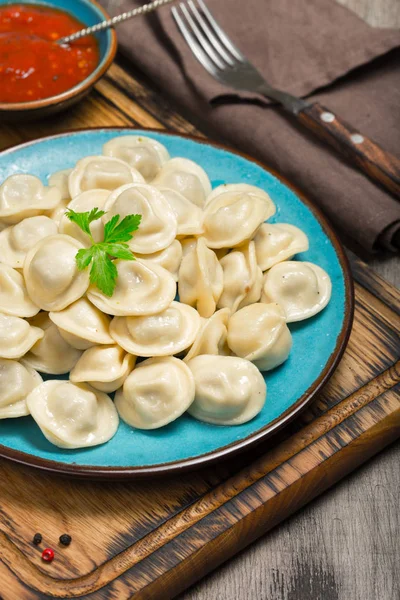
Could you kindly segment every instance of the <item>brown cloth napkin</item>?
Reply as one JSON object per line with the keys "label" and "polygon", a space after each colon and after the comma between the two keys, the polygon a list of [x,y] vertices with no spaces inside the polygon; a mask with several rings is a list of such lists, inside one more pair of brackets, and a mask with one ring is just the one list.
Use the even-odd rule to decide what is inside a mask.
{"label": "brown cloth napkin", "polygon": [[[164,7],[154,14],[118,25],[118,34],[121,50],[182,108],[191,113],[207,132],[254,156],[276,170],[296,185],[325,212],[341,231],[370,251],[381,245],[394,250],[393,240],[400,235],[400,203],[373,183],[368,178],[307,132],[280,108],[253,94],[231,90],[216,82],[197,62],[183,40],[171,16],[170,7]],[[391,50],[400,45],[400,31],[373,28],[333,0],[206,0],[207,5],[234,42],[272,84],[296,95],[310,96],[310,100],[320,102],[394,154],[400,157],[400,52]],[[103,4],[113,15],[143,3],[135,0],[101,0]]]}

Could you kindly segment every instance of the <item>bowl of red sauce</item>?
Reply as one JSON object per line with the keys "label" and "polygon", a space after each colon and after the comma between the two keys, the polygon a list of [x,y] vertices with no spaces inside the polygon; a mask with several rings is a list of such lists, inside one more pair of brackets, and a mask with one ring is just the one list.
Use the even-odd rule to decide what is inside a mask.
{"label": "bowl of red sauce", "polygon": [[21,118],[34,119],[63,110],[80,100],[104,74],[114,59],[117,47],[116,33],[111,29],[62,45],[58,44],[57,40],[88,26],[93,25],[110,17],[95,0],[47,0],[15,2],[8,0],[0,0],[0,119]]}

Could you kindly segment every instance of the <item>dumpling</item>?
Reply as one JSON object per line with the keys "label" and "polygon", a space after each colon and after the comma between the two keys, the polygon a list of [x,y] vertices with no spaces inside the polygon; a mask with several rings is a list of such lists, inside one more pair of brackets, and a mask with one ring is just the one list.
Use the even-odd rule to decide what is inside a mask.
{"label": "dumpling", "polygon": [[104,155],[120,159],[127,163],[141,173],[145,180],[149,182],[157,175],[163,164],[169,160],[169,154],[166,148],[160,143],[152,138],[133,135],[122,135],[109,140],[103,147],[103,151]]}
{"label": "dumpling", "polygon": [[94,388],[107,393],[113,392],[120,388],[134,367],[136,360],[135,356],[126,353],[123,349],[116,345],[110,345],[106,346],[97,346],[90,348],[84,352],[70,373],[70,380],[74,383],[86,382]]}
{"label": "dumpling", "polygon": [[55,172],[49,176],[48,181],[48,185],[56,187],[60,193],[61,198],[60,198],[62,202],[71,199],[69,191],[68,180],[69,176],[73,169],[66,169]]}
{"label": "dumpling", "polygon": [[27,406],[26,399],[31,391],[42,383],[42,378],[36,371],[13,360],[8,360],[0,358],[0,419],[21,417],[29,414],[29,410]]}
{"label": "dumpling", "polygon": [[265,274],[261,302],[275,302],[281,305],[285,312],[287,322],[293,322],[303,320],[313,316],[322,310],[329,303],[332,288],[329,276],[321,267],[309,262],[287,261],[275,265]]}
{"label": "dumpling", "polygon": [[186,256],[189,252],[195,248],[197,244],[197,238],[193,237],[186,237],[180,240],[180,241],[182,249],[182,257]]}
{"label": "dumpling", "polygon": [[195,357],[187,363],[193,375],[195,383],[195,398],[188,410],[189,414],[200,421],[221,425],[235,425],[244,423],[254,418],[262,409],[265,403],[267,391],[267,387],[262,375],[255,365],[243,358],[228,356],[201,355]]}
{"label": "dumpling", "polygon": [[104,208],[107,212],[107,220],[117,214],[122,218],[130,214],[141,214],[142,216],[139,229],[135,233],[132,239],[128,243],[131,250],[142,254],[153,253],[168,247],[175,239],[177,228],[177,219],[171,207],[159,190],[152,186],[144,184],[124,185],[110,194]]}
{"label": "dumpling", "polygon": [[176,283],[172,275],[163,268],[156,264],[145,264],[138,260],[130,261],[116,260],[115,264],[118,272],[116,286],[112,297],[107,297],[94,286],[90,287],[87,293],[89,300],[102,311],[108,314],[118,316],[139,316],[159,313],[169,306],[176,296]]}
{"label": "dumpling", "polygon": [[[197,242],[197,238],[193,237],[186,237],[179,240],[181,244],[183,256],[187,254],[196,246]],[[214,249],[214,251],[218,259],[218,260],[222,259],[225,255],[229,253],[230,249],[228,248],[223,248],[219,249]]]}
{"label": "dumpling", "polygon": [[194,381],[191,372],[184,362],[174,357],[154,357],[146,360],[139,364],[126,379],[122,389],[116,392],[115,404],[121,418],[131,426],[141,429],[154,429],[164,426],[180,417],[188,408],[193,401],[195,390]]}
{"label": "dumpling", "polygon": [[79,272],[75,258],[78,251],[85,246],[68,235],[57,234],[43,239],[36,244],[27,254],[24,265],[24,276],[28,292],[33,301],[43,310],[52,311],[60,311],[84,295],[89,285],[89,273],[88,269]]}
{"label": "dumpling", "polygon": [[306,234],[300,229],[291,224],[283,223],[275,224],[263,223],[254,238],[257,260],[258,264],[262,271],[269,269],[275,264],[290,259],[296,254],[308,250],[309,244]]}
{"label": "dumpling", "polygon": [[194,162],[185,158],[173,158],[164,164],[162,168],[152,183],[157,186],[171,189],[177,191],[195,205],[201,208],[204,206],[207,198],[211,192],[211,183],[204,169]]}
{"label": "dumpling", "polygon": [[88,156],[78,161],[68,178],[68,182],[70,197],[73,199],[84,191],[95,189],[101,189],[114,190],[119,187],[131,183],[143,183],[144,179],[140,173],[123,161],[116,158],[105,156]]}
{"label": "dumpling", "polygon": [[8,359],[18,359],[25,355],[36,342],[43,337],[44,333],[40,328],[32,326],[25,320],[21,318],[7,315],[0,313],[0,357]]}
{"label": "dumpling", "polygon": [[34,389],[27,397],[27,405],[32,416],[49,442],[61,448],[71,449],[89,447],[105,443],[113,437],[118,429],[119,421],[118,414],[112,401],[105,393],[96,390],[85,384],[76,385],[68,381],[56,380],[48,380]]}
{"label": "dumpling", "polygon": [[25,317],[31,317],[37,314],[40,309],[30,298],[27,291],[23,276],[15,269],[0,262],[0,312],[10,316]]}
{"label": "dumpling", "polygon": [[31,367],[41,372],[54,375],[67,373],[73,368],[80,357],[82,352],[70,346],[61,336],[56,325],[53,324],[46,313],[41,313],[29,322],[34,326],[43,330],[44,336],[35,343],[30,350],[21,360],[23,364]]}
{"label": "dumpling", "polygon": [[199,207],[195,205],[179,192],[162,186],[157,187],[169,203],[177,219],[177,235],[182,236],[201,235],[203,232],[203,211]]}
{"label": "dumpling", "polygon": [[[68,203],[68,207],[76,212],[88,212],[97,207],[102,210],[106,201],[110,194],[109,190],[97,189],[92,189],[78,195],[78,196]],[[60,220],[59,227],[59,232],[70,236],[76,239],[85,246],[91,246],[92,242],[89,237],[78,225],[74,223],[64,214]],[[93,238],[96,243],[103,241],[104,237],[104,224],[100,218],[90,224],[90,230]]]}
{"label": "dumpling", "polygon": [[70,200],[66,200],[66,201],[61,202],[56,208],[48,213],[49,216],[56,224],[58,228],[60,222],[66,211],[66,208]]}
{"label": "dumpling", "polygon": [[265,191],[247,184],[228,184],[217,187],[208,198],[204,213],[204,237],[208,246],[212,248],[231,248],[240,245],[247,240],[251,239],[261,224],[275,213],[276,208],[269,196]]}
{"label": "dumpling", "polygon": [[115,341],[127,351],[133,354],[144,357],[165,356],[177,354],[189,347],[195,339],[200,327],[200,315],[191,307],[175,301],[162,312],[155,315],[134,317],[115,317],[111,324],[110,332]]}
{"label": "dumpling", "polygon": [[218,308],[229,307],[233,313],[239,308],[258,301],[260,299],[262,286],[262,272],[257,263],[254,242],[251,241],[235,249],[220,260],[220,264],[223,270],[223,291],[218,301]]}
{"label": "dumpling", "polygon": [[230,348],[236,355],[254,363],[257,368],[262,371],[271,370],[287,360],[292,346],[292,336],[286,324],[286,318],[283,309],[276,303],[267,304],[255,303],[239,310],[230,318],[228,326],[228,344]]}
{"label": "dumpling", "polygon": [[58,228],[55,222],[51,219],[45,216],[35,216],[23,220],[19,223],[9,227],[0,233],[0,261],[3,263],[15,268],[23,268],[24,263],[27,252],[39,241],[44,238],[58,233]]}
{"label": "dumpling", "polygon": [[182,246],[178,240],[174,240],[171,245],[164,249],[151,254],[141,254],[135,253],[136,258],[145,263],[153,263],[157,264],[170,272],[176,281],[178,280],[178,273],[182,258]]}
{"label": "dumpling", "polygon": [[73,303],[61,311],[49,313],[49,317],[53,323],[57,326],[61,335],[68,344],[77,349],[84,350],[96,345],[105,345],[114,343],[114,339],[110,336],[109,329],[111,318],[89,302],[87,298],[83,297]]}
{"label": "dumpling", "polygon": [[10,225],[18,223],[25,218],[40,215],[47,211],[54,209],[59,203],[61,199],[61,195],[57,188],[53,187],[45,187],[38,177],[25,174],[16,174],[7,178],[0,187],[0,222],[5,223]]}
{"label": "dumpling", "polygon": [[229,308],[224,308],[217,311],[208,319],[202,319],[201,327],[193,344],[183,360],[187,362],[196,356],[205,354],[212,355],[229,355],[230,351],[227,345],[227,328],[228,322],[231,312]]}
{"label": "dumpling", "polygon": [[221,295],[223,288],[223,271],[214,252],[207,247],[203,238],[199,238],[195,248],[194,248],[183,257],[179,272],[178,283],[178,290],[180,301],[196,308],[201,316],[206,318],[211,316],[215,312],[217,303]]}
{"label": "dumpling", "polygon": [[57,188],[60,193],[61,197],[60,201],[54,209],[47,213],[50,218],[58,225],[61,219],[65,212],[66,207],[71,200],[69,192],[68,181],[69,174],[71,173],[72,169],[64,169],[66,170],[61,170],[54,173],[49,176],[48,181],[49,186]]}

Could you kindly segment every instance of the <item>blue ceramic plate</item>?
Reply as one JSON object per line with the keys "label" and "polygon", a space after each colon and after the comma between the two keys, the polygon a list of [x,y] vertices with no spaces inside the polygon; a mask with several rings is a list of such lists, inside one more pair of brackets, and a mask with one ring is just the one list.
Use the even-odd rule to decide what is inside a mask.
{"label": "blue ceramic plate", "polygon": [[[287,222],[301,227],[309,237],[310,249],[295,258],[316,263],[328,272],[332,281],[332,298],[327,308],[313,318],[290,325],[293,341],[293,348],[289,358],[282,366],[265,375],[268,387],[267,401],[261,413],[250,422],[237,426],[217,426],[203,423],[185,415],[173,423],[158,430],[144,431],[133,429],[121,421],[118,432],[110,442],[100,446],[79,450],[63,450],[49,444],[31,417],[0,420],[0,455],[28,464],[50,470],[77,475],[108,477],[128,477],[166,472],[200,465],[235,452],[265,438],[291,419],[310,402],[311,398],[332,373],[344,349],[351,326],[352,312],[352,285],[346,260],[337,238],[322,217],[296,192],[261,165],[230,150],[201,140],[153,131],[135,131],[133,133],[151,136],[166,146],[172,157],[179,156],[190,158],[198,163],[206,170],[214,187],[223,183],[248,183],[267,190],[277,207],[277,211],[271,222]],[[89,155],[101,154],[103,144],[118,134],[132,134],[132,130],[111,128],[80,131],[42,139],[9,149],[0,155],[0,181],[17,172],[32,173],[46,182],[50,173],[73,166],[79,158]]]}

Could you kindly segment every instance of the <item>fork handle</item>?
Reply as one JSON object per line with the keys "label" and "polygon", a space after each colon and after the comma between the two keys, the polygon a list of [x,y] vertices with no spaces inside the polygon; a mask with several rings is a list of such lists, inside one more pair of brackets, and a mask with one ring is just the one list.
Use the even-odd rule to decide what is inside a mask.
{"label": "fork handle", "polygon": [[314,103],[302,109],[296,116],[302,124],[319,137],[328,143],[358,166],[373,181],[378,183],[400,199],[400,160],[390,153],[385,151],[377,144],[359,132],[328,109],[318,103]]}

